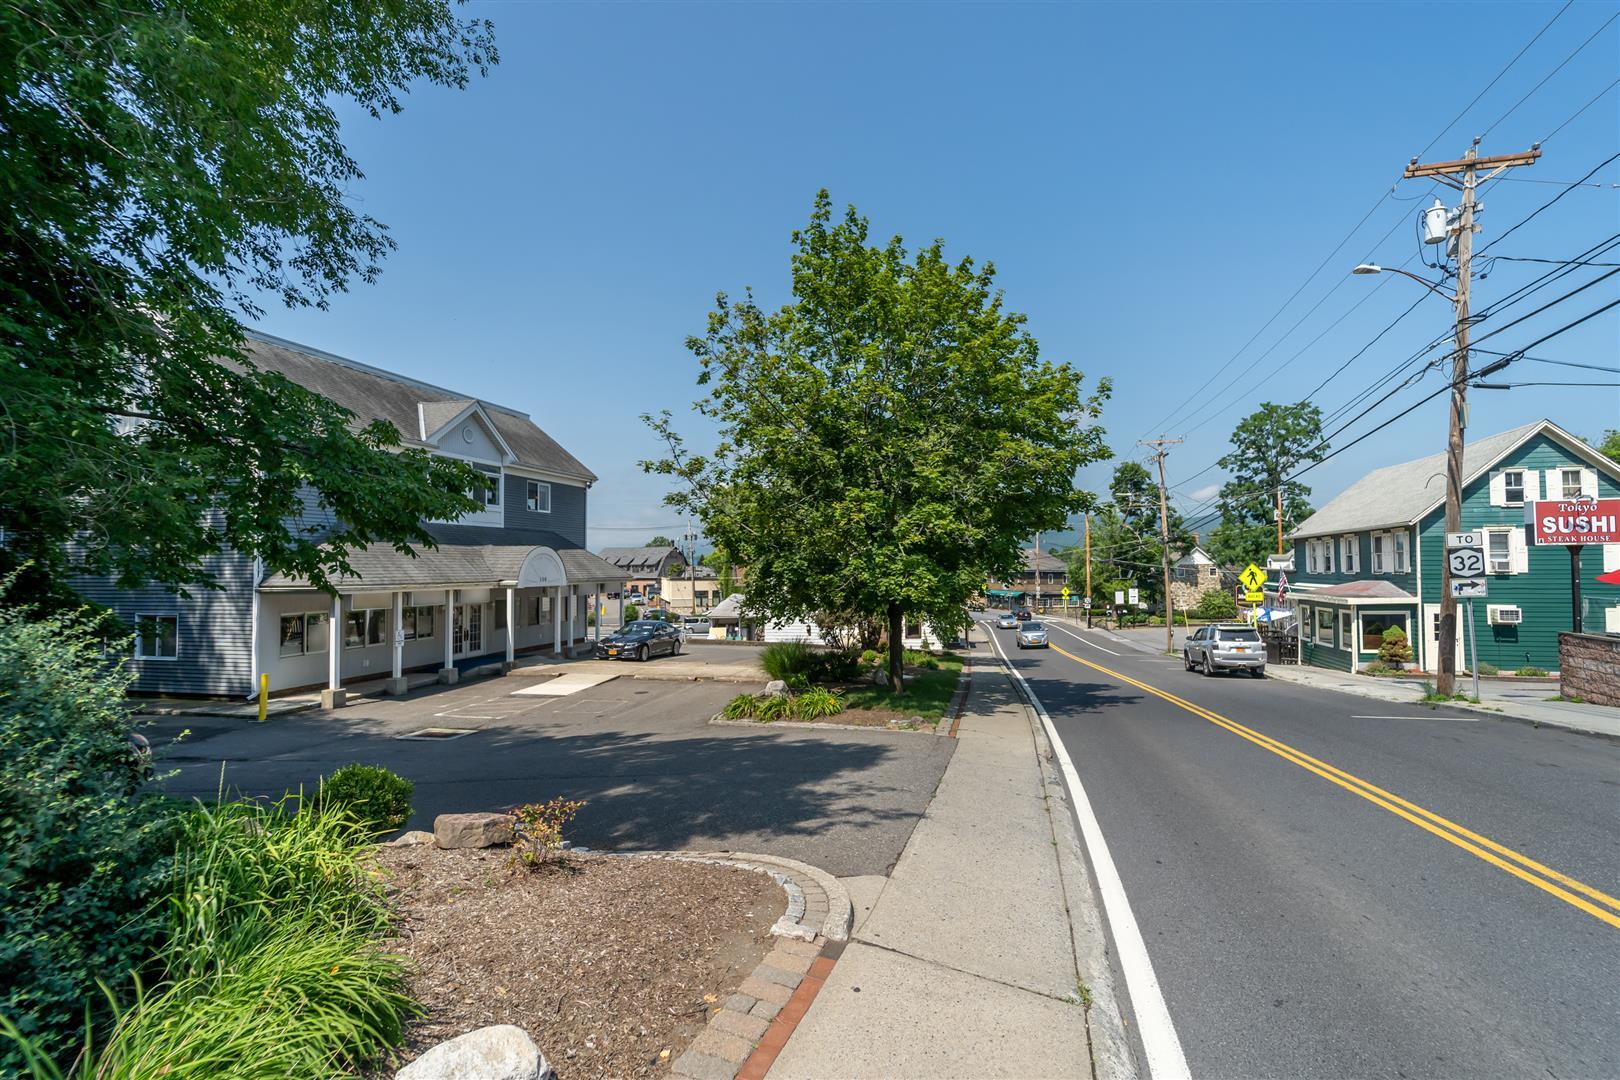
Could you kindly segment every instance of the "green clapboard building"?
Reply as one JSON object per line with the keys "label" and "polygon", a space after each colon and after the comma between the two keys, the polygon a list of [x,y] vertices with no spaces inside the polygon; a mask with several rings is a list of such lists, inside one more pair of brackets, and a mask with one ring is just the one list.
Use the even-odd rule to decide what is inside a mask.
{"label": "green clapboard building", "polygon": [[[1408,635],[1417,666],[1436,671],[1444,550],[1445,454],[1437,455],[1372,471],[1303,522],[1293,534],[1294,562],[1284,602],[1300,609],[1302,655],[1306,663],[1353,672],[1374,661],[1385,629],[1397,625]],[[1529,546],[1524,526],[1524,502],[1551,499],[1620,497],[1620,466],[1549,420],[1544,420],[1466,444],[1460,530],[1485,532],[1489,597],[1475,600],[1473,625],[1479,661],[1508,673],[1527,666],[1555,672],[1558,666],[1558,632],[1573,629],[1570,557],[1567,548]],[[1620,568],[1620,544],[1584,547],[1581,554],[1582,621],[1586,632],[1620,633],[1620,586],[1595,582],[1597,575]],[[1459,604],[1458,671],[1466,667],[1466,645],[1461,631],[1467,605]],[[1265,586],[1274,604],[1278,583]]]}

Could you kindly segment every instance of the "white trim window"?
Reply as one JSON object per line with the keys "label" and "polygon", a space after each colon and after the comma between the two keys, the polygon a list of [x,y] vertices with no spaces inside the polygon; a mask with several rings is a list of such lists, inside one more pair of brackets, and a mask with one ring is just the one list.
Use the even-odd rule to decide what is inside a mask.
{"label": "white trim window", "polygon": [[385,609],[374,608],[361,610],[351,610],[347,615],[345,635],[345,649],[351,649],[382,645],[386,639],[386,623],[389,612]]}
{"label": "white trim window", "polygon": [[488,509],[498,509],[501,505],[501,469],[478,465],[474,466],[486,476],[486,482],[482,486],[482,490],[475,489],[468,494],[473,498],[481,502]]}
{"label": "white trim window", "polygon": [[1341,572],[1346,575],[1355,575],[1359,570],[1359,539],[1355,534],[1340,537],[1340,557]]}
{"label": "white trim window", "polygon": [[1388,548],[1388,534],[1374,531],[1371,535],[1371,551],[1372,573],[1376,575],[1384,575],[1389,573],[1387,552]]}
{"label": "white trim window", "polygon": [[1567,500],[1581,497],[1585,492],[1583,481],[1583,470],[1578,468],[1560,468],[1560,476],[1561,498]]}
{"label": "white trim window", "polygon": [[1334,554],[1335,544],[1332,539],[1327,539],[1320,542],[1322,554],[1322,573],[1329,575],[1334,574]]}
{"label": "white trim window", "polygon": [[1348,650],[1355,639],[1353,631],[1354,613],[1350,610],[1343,610],[1339,616],[1339,635],[1340,647]]}
{"label": "white trim window", "polygon": [[1334,633],[1335,613],[1333,608],[1319,605],[1316,609],[1316,641],[1320,644],[1331,647],[1334,645]]}
{"label": "white trim window", "polygon": [[1394,561],[1396,573],[1406,573],[1410,572],[1409,534],[1404,530],[1393,532],[1394,544]]}
{"label": "white trim window", "polygon": [[1504,504],[1508,506],[1522,506],[1525,500],[1525,471],[1521,469],[1506,470],[1502,473]]}
{"label": "white trim window", "polygon": [[1316,574],[1320,572],[1319,542],[1312,540],[1306,543],[1308,573]]}
{"label": "white trim window", "polygon": [[327,652],[329,639],[329,614],[324,612],[306,612],[280,615],[279,623],[279,657],[289,657]]}
{"label": "white trim window", "polygon": [[178,656],[178,615],[172,614],[138,613],[135,617],[134,658],[144,660],[176,660]]}
{"label": "white trim window", "polygon": [[1486,539],[1486,560],[1488,572],[1492,574],[1509,574],[1513,572],[1512,547],[1512,529],[1486,529],[1485,533]]}
{"label": "white trim window", "polygon": [[527,492],[526,503],[528,511],[540,513],[550,513],[552,508],[551,484],[530,479],[527,483]]}

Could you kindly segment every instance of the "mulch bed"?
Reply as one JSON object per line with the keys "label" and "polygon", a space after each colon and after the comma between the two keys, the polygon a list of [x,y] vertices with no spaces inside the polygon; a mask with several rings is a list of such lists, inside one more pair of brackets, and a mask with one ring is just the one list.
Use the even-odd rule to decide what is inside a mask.
{"label": "mulch bed", "polygon": [[562,1079],[663,1075],[705,1025],[710,1011],[749,975],[773,943],[768,929],[786,909],[784,890],[766,875],[739,869],[658,859],[568,856],[541,870],[515,869],[508,849],[446,851],[423,845],[379,848],[378,860],[390,877],[389,897],[400,917],[393,947],[413,961],[412,992],[427,1013],[410,1027],[395,1069],[443,1040],[492,1024],[516,1024],[532,1036]]}

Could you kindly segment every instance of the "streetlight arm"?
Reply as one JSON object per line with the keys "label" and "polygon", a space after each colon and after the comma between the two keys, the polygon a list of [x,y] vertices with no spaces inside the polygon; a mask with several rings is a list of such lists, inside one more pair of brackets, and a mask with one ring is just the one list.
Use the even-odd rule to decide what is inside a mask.
{"label": "streetlight arm", "polygon": [[1379,266],[1375,264],[1365,263],[1359,265],[1353,269],[1352,273],[1362,275],[1390,272],[1402,275],[1424,286],[1450,303],[1455,303],[1455,295],[1447,292],[1440,286],[1420,276],[1400,268]]}

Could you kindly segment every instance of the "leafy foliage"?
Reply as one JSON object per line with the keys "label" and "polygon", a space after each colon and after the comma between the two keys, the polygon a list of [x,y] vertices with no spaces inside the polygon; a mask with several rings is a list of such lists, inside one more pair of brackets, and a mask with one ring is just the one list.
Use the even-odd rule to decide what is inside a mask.
{"label": "leafy foliage", "polygon": [[827,689],[817,687],[796,695],[793,702],[793,714],[800,720],[816,720],[841,713],[844,707],[840,696]]}
{"label": "leafy foliage", "polygon": [[764,694],[755,699],[753,714],[761,722],[772,722],[778,720],[791,719],[794,711],[793,698],[786,694]]}
{"label": "leafy foliage", "polygon": [[634,604],[626,604],[624,608],[623,623],[627,624],[638,619],[640,615],[640,609]]}
{"label": "leafy foliage", "polygon": [[[321,305],[355,279],[371,282],[394,242],[350,195],[361,170],[342,145],[338,107],[352,101],[374,117],[399,111],[403,94],[420,80],[458,88],[497,59],[488,22],[453,18],[447,0],[394,0],[386,5],[315,2],[126,4],[34,0],[0,6],[0,165],[7,189],[0,217],[0,362],[8,436],[0,446],[0,564],[27,567],[26,590],[61,598],[72,573],[110,574],[123,583],[210,584],[207,558],[227,544],[278,570],[322,584],[348,567],[348,552],[369,542],[428,544],[421,520],[453,517],[475,505],[465,495],[476,474],[459,463],[400,446],[399,433],[385,423],[359,427],[347,410],[242,360],[235,308],[257,319],[256,293],[269,292],[290,306]],[[330,534],[286,523],[303,509],[306,489],[343,524]]]}
{"label": "leafy foliage", "polygon": [[1216,620],[1231,619],[1237,617],[1237,605],[1234,597],[1223,589],[1213,589],[1201,596],[1197,605],[1190,614],[1194,617],[1207,620]]}
{"label": "leafy foliage", "polygon": [[560,848],[564,839],[563,830],[586,805],[585,801],[571,801],[558,796],[544,803],[525,804],[516,808],[514,812],[517,818],[517,844],[519,858],[532,867],[548,862]]}
{"label": "leafy foliage", "polygon": [[1549,673],[1545,670],[1534,666],[1523,666],[1515,670],[1515,675],[1523,677],[1545,677]]}
{"label": "leafy foliage", "polygon": [[1597,448],[1598,452],[1620,464],[1620,429],[1607,429],[1601,442]]}
{"label": "leafy foliage", "polygon": [[1380,661],[1395,667],[1412,661],[1413,655],[1406,633],[1399,626],[1391,626],[1382,631],[1380,648],[1378,654]]}
{"label": "leafy foliage", "polygon": [[382,833],[398,829],[410,816],[414,783],[393,773],[384,767],[356,763],[343,766],[320,782],[315,801],[321,806],[345,809],[362,825],[374,832]]}
{"label": "leafy foliage", "polygon": [[940,241],[909,255],[899,237],[882,246],[868,245],[868,223],[852,207],[837,221],[829,194],[820,192],[807,227],[793,234],[792,303],[770,312],[749,293],[738,302],[720,294],[704,335],[688,339],[709,393],[695,407],[720,427],[719,443],[712,457],[688,454],[667,413],[648,420],[670,447],[667,456],[642,467],[687,482],[667,502],[697,515],[715,544],[748,569],[743,588],[752,607],[774,618],[799,619],[830,610],[883,619],[890,630],[890,675],[900,683],[903,620],[910,616],[950,625],[988,577],[1017,568],[1023,542],[1035,530],[1057,528],[1091,500],[1072,485],[1078,467],[1109,456],[1096,420],[1110,389],[1105,380],[1087,397],[1078,370],[1043,360],[1022,316],[1004,310],[991,265],[947,261]]}
{"label": "leafy foliage", "polygon": [[1322,438],[1320,409],[1307,401],[1284,406],[1267,402],[1240,422],[1231,437],[1232,451],[1217,462],[1230,476],[1218,495],[1222,523],[1211,533],[1209,548],[1217,563],[1240,567],[1251,562],[1264,565],[1264,557],[1276,549],[1277,499],[1280,488],[1282,501],[1282,529],[1285,536],[1310,514],[1310,488],[1288,477],[1305,465],[1320,462],[1329,448]]}
{"label": "leafy foliage", "polygon": [[721,715],[724,719],[733,720],[747,719],[753,716],[757,707],[758,699],[754,694],[738,694],[730,700],[721,711]]}
{"label": "leafy foliage", "polygon": [[809,677],[818,664],[816,651],[806,643],[798,641],[769,643],[760,653],[760,663],[770,678],[786,681],[796,676]]}
{"label": "leafy foliage", "polygon": [[[0,900],[0,971],[5,971],[0,1011],[52,1058],[79,1036],[88,1002],[97,1021],[107,1014],[97,982],[125,990],[132,972],[142,970],[163,932],[163,914],[157,904],[169,883],[176,807],[159,797],[140,794],[147,763],[132,750],[130,721],[124,697],[131,676],[101,653],[100,628],[68,613],[31,619],[28,611],[0,608]],[[17,1045],[0,1041],[0,1074],[13,1074],[23,1067]]]}

